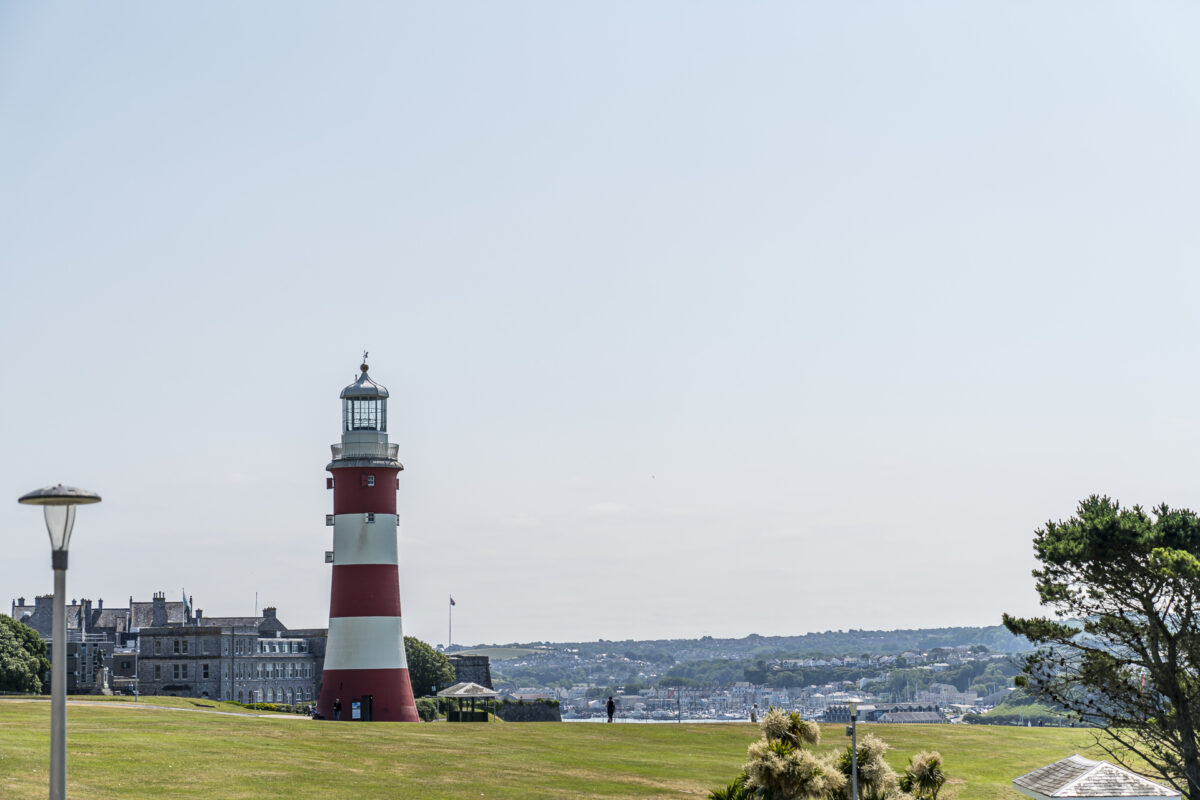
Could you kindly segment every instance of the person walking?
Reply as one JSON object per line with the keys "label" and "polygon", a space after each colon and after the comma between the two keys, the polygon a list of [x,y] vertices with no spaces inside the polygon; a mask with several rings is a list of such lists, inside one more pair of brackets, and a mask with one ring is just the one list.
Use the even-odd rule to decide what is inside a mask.
{"label": "person walking", "polygon": [[606,707],[608,717],[607,722],[612,724],[614,721],[614,716],[616,708],[613,696],[609,696]]}
{"label": "person walking", "polygon": [[342,708],[340,698],[335,698],[332,708],[333,712],[334,720],[340,720],[340,715]]}

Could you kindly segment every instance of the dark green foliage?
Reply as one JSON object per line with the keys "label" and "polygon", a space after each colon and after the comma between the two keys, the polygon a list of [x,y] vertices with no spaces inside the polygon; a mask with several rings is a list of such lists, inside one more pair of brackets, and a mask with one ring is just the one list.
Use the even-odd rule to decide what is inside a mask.
{"label": "dark green foliage", "polygon": [[743,774],[737,777],[726,786],[712,790],[708,796],[708,800],[750,800],[753,796],[746,786],[747,776]]}
{"label": "dark green foliage", "polygon": [[415,702],[420,720],[424,722],[429,722],[438,718],[437,711],[438,703],[435,698],[425,697],[418,697]]}
{"label": "dark green foliage", "polygon": [[938,795],[947,778],[943,770],[942,758],[937,751],[925,751],[912,756],[899,782],[901,790],[910,794],[919,800],[937,800]]}
{"label": "dark green foliage", "polygon": [[8,616],[0,615],[0,691],[40,693],[43,688],[42,678],[50,668],[50,663],[46,656],[46,644],[36,630]]}
{"label": "dark green foliage", "polygon": [[419,697],[434,693],[434,685],[440,690],[454,683],[455,675],[454,669],[447,657],[425,643],[414,637],[404,636],[404,642],[410,680],[414,695]]}
{"label": "dark green foliage", "polygon": [[277,712],[284,713],[307,714],[313,704],[309,703],[305,704],[291,704],[271,703],[261,702],[256,704],[251,702],[243,703],[232,701],[228,701],[252,710]]}
{"label": "dark green foliage", "polygon": [[1033,572],[1041,601],[1055,616],[1025,619],[1004,615],[1009,631],[1025,636],[1039,648],[1025,659],[1026,685],[1041,698],[1074,712],[1086,722],[1103,727],[1111,739],[1106,748],[1114,759],[1128,766],[1139,756],[1189,799],[1200,799],[1200,682],[1196,678],[1200,660],[1200,519],[1193,511],[1160,506],[1148,512],[1137,506],[1125,508],[1107,497],[1092,496],[1080,503],[1075,516],[1065,521],[1049,522],[1035,533],[1034,548],[1041,566]]}

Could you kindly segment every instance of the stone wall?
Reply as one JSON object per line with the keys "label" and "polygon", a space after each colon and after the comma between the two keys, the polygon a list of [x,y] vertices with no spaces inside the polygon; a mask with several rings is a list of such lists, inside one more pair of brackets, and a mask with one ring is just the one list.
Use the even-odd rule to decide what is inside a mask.
{"label": "stone wall", "polygon": [[539,702],[510,702],[499,704],[496,716],[506,722],[561,722],[561,714],[559,705]]}
{"label": "stone wall", "polygon": [[490,661],[488,656],[482,655],[457,655],[451,654],[448,658],[455,671],[455,683],[470,682],[493,689],[490,671]]}

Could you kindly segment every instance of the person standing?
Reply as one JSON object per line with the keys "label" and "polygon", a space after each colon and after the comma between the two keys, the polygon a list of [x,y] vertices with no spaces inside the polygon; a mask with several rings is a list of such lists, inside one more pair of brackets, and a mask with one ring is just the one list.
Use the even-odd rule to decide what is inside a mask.
{"label": "person standing", "polygon": [[340,698],[335,698],[332,708],[335,721],[340,719],[340,715],[342,708]]}
{"label": "person standing", "polygon": [[614,721],[614,717],[616,706],[613,696],[609,696],[606,707],[608,717],[607,722],[612,724]]}
{"label": "person standing", "polygon": [[758,714],[759,708],[757,703],[754,703],[750,713],[750,722],[755,723],[758,719]]}

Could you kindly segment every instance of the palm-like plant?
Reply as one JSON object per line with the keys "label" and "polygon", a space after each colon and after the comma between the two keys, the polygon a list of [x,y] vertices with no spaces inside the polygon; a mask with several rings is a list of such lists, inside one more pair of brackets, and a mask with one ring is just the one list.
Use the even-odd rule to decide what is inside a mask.
{"label": "palm-like plant", "polygon": [[[859,739],[857,759],[858,763],[858,782],[860,797],[864,800],[885,800],[896,795],[901,788],[898,777],[885,760],[884,755],[890,748],[885,742],[873,734],[868,733]],[[849,745],[838,758],[837,765],[840,771],[847,780],[851,778],[853,766],[851,749]]]}
{"label": "palm-like plant", "polygon": [[707,800],[751,800],[751,796],[746,786],[747,776],[743,773],[733,780],[726,786],[711,790]]}
{"label": "palm-like plant", "polygon": [[913,755],[900,780],[901,789],[910,793],[920,800],[936,800],[939,792],[946,780],[941,755],[936,751],[925,751]]}
{"label": "palm-like plant", "polygon": [[786,741],[794,747],[817,746],[820,742],[820,730],[818,724],[803,719],[800,713],[795,711],[789,713],[781,710],[770,708],[760,721],[760,727],[768,740],[779,740]]}
{"label": "palm-like plant", "polygon": [[746,786],[754,800],[816,800],[831,797],[840,792],[844,784],[844,778],[832,764],[807,750],[799,749],[783,739],[765,738],[752,744],[748,750],[749,761],[742,768],[747,778]]}

